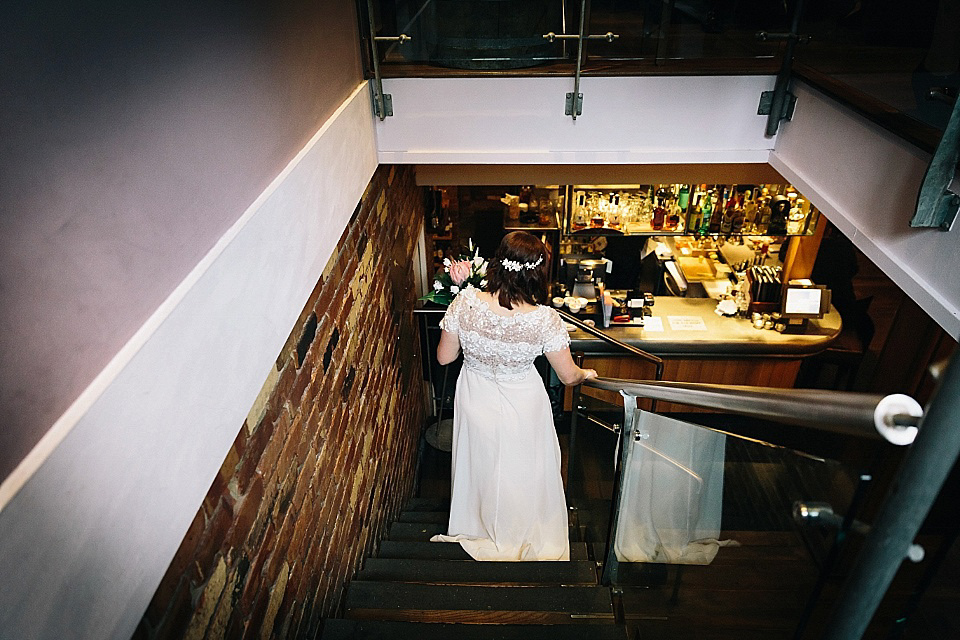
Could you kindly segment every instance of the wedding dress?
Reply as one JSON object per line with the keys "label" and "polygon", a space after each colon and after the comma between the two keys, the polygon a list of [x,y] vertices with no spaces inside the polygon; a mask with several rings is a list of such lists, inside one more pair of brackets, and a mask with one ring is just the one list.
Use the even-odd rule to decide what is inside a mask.
{"label": "wedding dress", "polygon": [[440,324],[444,331],[457,332],[465,360],[458,379],[454,403],[451,506],[447,535],[433,535],[433,542],[458,542],[473,559],[510,561],[569,560],[569,546],[566,505],[560,470],[560,451],[547,392],[532,362],[540,354],[567,348],[570,340],[559,315],[549,307],[539,306],[534,310],[507,317],[496,314],[472,287],[456,296]]}

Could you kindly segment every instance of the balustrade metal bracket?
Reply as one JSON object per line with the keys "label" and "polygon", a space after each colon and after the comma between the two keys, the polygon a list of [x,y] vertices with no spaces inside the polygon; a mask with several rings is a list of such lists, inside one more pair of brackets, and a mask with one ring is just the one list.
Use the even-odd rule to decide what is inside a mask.
{"label": "balustrade metal bracket", "polygon": [[372,85],[374,114],[382,121],[389,116],[393,116],[392,95],[383,93],[382,81],[377,44],[379,42],[395,42],[401,46],[413,38],[404,33],[397,36],[376,36],[376,28],[372,0],[367,0],[367,17],[369,22],[371,55],[374,69],[374,81]]}
{"label": "balustrade metal bracket", "polygon": [[768,137],[776,135],[781,121],[791,119],[794,112],[797,97],[789,91],[795,46],[800,43],[808,42],[811,37],[798,34],[800,21],[803,9],[803,0],[797,0],[794,10],[790,32],[784,33],[770,33],[762,31],[756,34],[757,39],[763,41],[782,41],[786,42],[780,69],[775,82],[774,91],[762,92],[757,114],[768,116],[765,132]]}
{"label": "balustrade metal bracket", "polygon": [[378,96],[377,86],[375,83],[371,88],[373,95],[373,106],[375,115],[381,120],[383,120],[387,117],[393,116],[392,94],[382,93],[382,89]]}
{"label": "balustrade metal bracket", "polygon": [[[783,100],[780,105],[780,112],[775,115],[778,122],[784,120],[791,120],[794,113],[797,100],[797,97],[789,91],[785,91]],[[770,116],[773,112],[775,91],[763,91],[761,95],[758,107],[757,114]]]}
{"label": "balustrade metal bracket", "polygon": [[[582,114],[583,96],[582,92],[575,95],[577,95],[574,107],[574,93],[568,92],[566,94],[565,111],[565,115],[575,117]],[[576,112],[574,113],[574,108]]]}
{"label": "balustrade metal bracket", "polygon": [[549,32],[541,37],[552,43],[559,39],[564,40],[577,40],[578,45],[574,87],[573,92],[566,93],[565,100],[565,115],[570,116],[575,121],[578,115],[582,115],[582,106],[583,94],[579,91],[583,57],[583,44],[585,40],[604,40],[611,43],[617,40],[620,36],[609,31],[604,34],[597,34],[585,35],[586,19],[587,12],[586,7],[586,0],[581,0],[580,25],[578,34],[557,34],[553,32]]}

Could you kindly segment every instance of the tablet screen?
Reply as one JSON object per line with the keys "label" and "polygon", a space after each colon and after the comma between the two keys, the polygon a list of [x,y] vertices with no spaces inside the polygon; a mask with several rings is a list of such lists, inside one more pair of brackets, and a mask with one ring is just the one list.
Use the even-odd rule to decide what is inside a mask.
{"label": "tablet screen", "polygon": [[821,303],[823,290],[819,288],[797,288],[789,287],[786,291],[786,298],[783,310],[785,314],[810,315],[819,315],[821,312]]}

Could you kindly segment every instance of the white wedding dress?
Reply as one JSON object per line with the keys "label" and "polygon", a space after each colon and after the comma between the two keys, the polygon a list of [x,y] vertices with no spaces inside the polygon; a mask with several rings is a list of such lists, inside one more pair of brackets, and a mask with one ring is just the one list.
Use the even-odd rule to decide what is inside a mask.
{"label": "white wedding dress", "polygon": [[569,345],[569,337],[557,312],[540,305],[535,310],[507,317],[496,314],[472,287],[456,296],[440,324],[444,331],[457,332],[465,359],[457,383],[454,405],[451,506],[447,535],[435,535],[431,542],[458,542],[476,560],[524,561],[569,559],[567,512],[560,470],[561,458],[549,398],[532,361],[542,353],[564,349]]}

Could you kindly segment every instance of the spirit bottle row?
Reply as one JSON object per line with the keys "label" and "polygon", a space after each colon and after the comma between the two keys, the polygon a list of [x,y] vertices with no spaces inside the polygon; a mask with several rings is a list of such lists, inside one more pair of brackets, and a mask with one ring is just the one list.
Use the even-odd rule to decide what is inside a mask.
{"label": "spirit bottle row", "polygon": [[800,235],[812,232],[817,212],[790,185],[706,185],[668,184],[617,190],[575,189],[570,220],[570,231],[608,229],[628,234],[658,232],[699,235],[712,234],[737,235]]}

